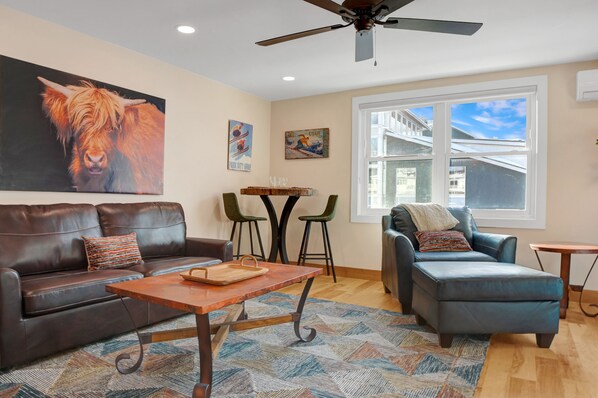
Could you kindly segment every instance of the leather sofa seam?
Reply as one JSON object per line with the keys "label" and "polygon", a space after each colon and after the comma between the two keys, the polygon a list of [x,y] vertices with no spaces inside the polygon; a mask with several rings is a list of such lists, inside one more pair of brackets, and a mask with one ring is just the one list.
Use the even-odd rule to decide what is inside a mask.
{"label": "leather sofa seam", "polygon": [[101,228],[99,223],[96,225],[91,227],[74,230],[67,231],[51,232],[40,233],[28,234],[3,233],[0,233],[0,236],[10,236],[33,237],[40,236],[57,235],[70,234],[74,233],[93,229],[97,228]]}

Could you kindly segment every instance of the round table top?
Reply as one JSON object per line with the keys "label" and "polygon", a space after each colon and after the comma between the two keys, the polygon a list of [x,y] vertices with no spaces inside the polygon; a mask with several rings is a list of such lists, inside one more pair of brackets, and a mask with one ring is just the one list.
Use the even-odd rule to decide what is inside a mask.
{"label": "round table top", "polygon": [[530,245],[531,249],[538,251],[542,251],[559,253],[564,254],[598,254],[598,245],[596,244],[585,243],[567,242],[558,242],[547,242],[531,243]]}
{"label": "round table top", "polygon": [[315,195],[317,191],[313,188],[295,187],[267,187],[251,186],[246,188],[242,188],[240,191],[241,194],[248,195],[261,195],[284,196],[311,196]]}

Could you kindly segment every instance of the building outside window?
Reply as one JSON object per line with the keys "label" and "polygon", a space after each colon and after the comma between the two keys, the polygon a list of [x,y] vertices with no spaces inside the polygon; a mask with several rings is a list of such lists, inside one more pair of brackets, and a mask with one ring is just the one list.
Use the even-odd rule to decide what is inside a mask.
{"label": "building outside window", "polygon": [[545,216],[546,131],[546,77],[537,77],[354,98],[352,220],[359,222],[379,222],[379,216],[400,203],[439,203],[449,206],[469,206],[481,226],[543,228]]}

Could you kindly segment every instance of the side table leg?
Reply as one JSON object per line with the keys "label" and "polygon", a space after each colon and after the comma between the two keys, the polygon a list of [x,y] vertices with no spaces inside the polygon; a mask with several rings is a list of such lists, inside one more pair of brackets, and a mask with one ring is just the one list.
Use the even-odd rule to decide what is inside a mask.
{"label": "side table leg", "polygon": [[562,319],[566,318],[566,314],[569,302],[569,292],[570,270],[571,254],[567,253],[561,253],[560,275],[563,282],[563,296],[560,302],[560,318]]}
{"label": "side table leg", "polygon": [[[589,312],[584,309],[582,303],[582,298],[584,290],[590,275],[591,274],[594,267],[598,261],[598,257],[597,255],[586,276],[582,286],[581,289],[579,296],[579,306],[582,312],[587,316],[592,317],[596,317],[598,316],[598,312],[592,313]],[[589,304],[589,307],[598,308],[598,304]]]}
{"label": "side table leg", "polygon": [[298,320],[294,322],[294,330],[297,337],[303,342],[310,342],[315,338],[317,333],[315,329],[304,326],[303,329],[311,332],[309,334],[306,338],[302,337],[300,329],[300,323],[303,310],[309,291],[313,282],[314,278],[312,277],[307,280],[298,304],[296,313],[300,314]]}
{"label": "side table leg", "polygon": [[211,394],[212,372],[212,355],[211,338],[209,318],[208,314],[196,314],[196,321],[199,349],[200,371],[200,382],[195,385],[192,397],[195,398],[209,398]]}

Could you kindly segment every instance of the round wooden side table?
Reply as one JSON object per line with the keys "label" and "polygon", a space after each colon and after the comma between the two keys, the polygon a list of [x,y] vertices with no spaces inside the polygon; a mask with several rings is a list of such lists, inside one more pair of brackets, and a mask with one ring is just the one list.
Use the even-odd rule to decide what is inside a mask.
{"label": "round wooden side table", "polygon": [[[531,243],[530,246],[535,253],[541,268],[544,270],[539,256],[538,251],[561,253],[560,272],[560,276],[563,281],[563,296],[560,303],[560,318],[565,318],[569,302],[569,286],[570,276],[571,254],[595,254],[597,256],[589,271],[584,282],[584,286],[598,258],[598,245],[593,244],[566,242],[542,242],[540,243]],[[581,310],[587,315],[592,316],[596,316],[587,312],[580,306]]]}

